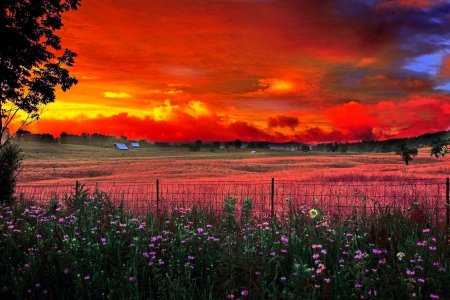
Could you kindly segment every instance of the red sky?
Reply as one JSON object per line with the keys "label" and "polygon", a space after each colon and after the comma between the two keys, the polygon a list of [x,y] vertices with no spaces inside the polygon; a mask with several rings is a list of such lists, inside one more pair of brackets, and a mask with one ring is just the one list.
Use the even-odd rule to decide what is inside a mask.
{"label": "red sky", "polygon": [[80,80],[78,84],[65,93],[58,91],[56,101],[49,105],[40,122],[27,128],[33,132],[47,132],[59,137],[60,132],[123,135],[131,139],[145,138],[151,141],[182,142],[186,141],[243,140],[295,141],[309,143],[336,141],[352,141],[412,136],[450,129],[450,2],[436,0],[198,0],[82,0],[79,10],[63,14],[62,45],[79,54],[70,72]]}

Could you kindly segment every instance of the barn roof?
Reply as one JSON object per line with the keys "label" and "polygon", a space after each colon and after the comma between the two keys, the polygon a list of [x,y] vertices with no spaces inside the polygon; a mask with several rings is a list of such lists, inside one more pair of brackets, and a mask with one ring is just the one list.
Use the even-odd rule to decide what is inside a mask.
{"label": "barn roof", "polygon": [[128,148],[125,144],[121,143],[115,143],[114,145],[120,150],[128,150]]}
{"label": "barn roof", "polygon": [[139,147],[140,146],[138,142],[131,142],[131,146],[134,147]]}

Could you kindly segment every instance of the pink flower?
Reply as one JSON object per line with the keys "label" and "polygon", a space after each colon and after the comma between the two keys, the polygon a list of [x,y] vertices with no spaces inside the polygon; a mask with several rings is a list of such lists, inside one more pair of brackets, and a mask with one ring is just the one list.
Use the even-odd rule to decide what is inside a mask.
{"label": "pink flower", "polygon": [[247,290],[243,290],[241,293],[242,296],[247,296],[248,295],[248,291]]}
{"label": "pink flower", "polygon": [[204,231],[203,228],[199,228],[197,229],[198,233],[202,233]]}

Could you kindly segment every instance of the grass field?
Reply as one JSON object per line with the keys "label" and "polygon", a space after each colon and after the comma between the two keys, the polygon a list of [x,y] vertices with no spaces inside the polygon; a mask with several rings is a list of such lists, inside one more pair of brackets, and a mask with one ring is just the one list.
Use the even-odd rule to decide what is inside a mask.
{"label": "grass field", "polygon": [[150,148],[137,151],[124,151],[86,146],[49,144],[32,142],[19,142],[24,154],[24,167],[18,179],[19,183],[72,183],[76,180],[83,182],[95,182],[99,181],[122,182],[145,181],[153,182],[157,179],[166,180],[187,180],[191,181],[222,180],[232,181],[269,179],[273,177],[280,180],[315,179],[327,177],[346,176],[364,176],[368,177],[395,176],[440,177],[450,174],[450,160],[446,157],[438,159],[429,156],[428,149],[420,149],[419,154],[410,165],[406,166],[399,156],[393,154],[355,153],[328,153],[275,150],[259,150],[253,155],[250,149],[220,149],[213,153],[206,148],[199,152],[190,152],[185,148]]}

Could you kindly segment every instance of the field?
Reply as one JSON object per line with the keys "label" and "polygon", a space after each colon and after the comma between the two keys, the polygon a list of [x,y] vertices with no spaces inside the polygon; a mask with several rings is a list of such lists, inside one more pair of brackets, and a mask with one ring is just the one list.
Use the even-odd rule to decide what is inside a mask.
{"label": "field", "polygon": [[63,145],[26,142],[21,142],[20,146],[24,152],[24,167],[18,179],[18,183],[73,183],[77,180],[81,182],[155,182],[156,179],[165,180],[209,181],[214,180],[232,181],[253,180],[268,180],[272,178],[279,180],[318,180],[331,177],[355,177],[362,176],[371,178],[412,176],[422,178],[443,178],[450,173],[450,161],[448,157],[438,159],[429,156],[428,149],[420,149],[419,154],[410,165],[406,166],[399,156],[393,154],[355,153],[323,153],[276,150],[259,150],[253,155],[249,149],[220,149],[213,153],[206,149],[199,152],[190,152],[185,148],[152,148],[135,151],[121,151],[110,149],[73,145]]}
{"label": "field", "polygon": [[[19,186],[34,186],[40,189],[47,184],[50,189],[67,187],[68,195],[60,199],[49,192],[38,205],[25,201],[27,195],[22,195],[13,206],[0,204],[0,299],[310,299],[450,299],[450,243],[445,215],[445,179],[450,173],[450,161],[446,158],[438,160],[429,156],[426,149],[421,149],[419,155],[408,167],[394,154],[338,154],[263,150],[251,155],[249,148],[193,153],[185,149],[144,149],[124,152],[108,149],[68,145],[29,143],[20,143],[24,153],[24,168],[19,178]],[[115,196],[132,204],[144,205],[145,214],[137,214],[116,204]],[[107,188],[106,193],[92,189],[96,182]],[[89,193],[82,184],[74,190],[76,180],[92,188]],[[246,197],[253,190],[262,197]],[[271,198],[271,192],[276,206],[262,200]],[[156,194],[155,179],[162,181]],[[277,178],[270,193],[271,178]],[[217,195],[217,203],[211,200],[211,195]],[[266,209],[273,214],[257,213]]]}

